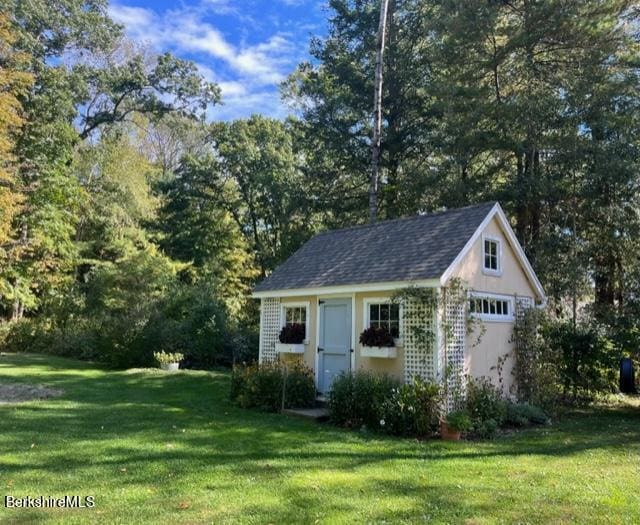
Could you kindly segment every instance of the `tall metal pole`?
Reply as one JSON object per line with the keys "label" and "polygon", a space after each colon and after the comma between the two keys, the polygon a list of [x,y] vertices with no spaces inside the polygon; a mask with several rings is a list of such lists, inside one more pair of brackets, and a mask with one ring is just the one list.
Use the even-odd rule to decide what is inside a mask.
{"label": "tall metal pole", "polygon": [[380,163],[381,137],[382,125],[382,99],[383,77],[383,64],[389,6],[389,0],[381,0],[381,6],[377,42],[375,81],[374,96],[374,121],[372,143],[372,158],[369,193],[369,216],[371,223],[375,223],[377,218],[377,204]]}

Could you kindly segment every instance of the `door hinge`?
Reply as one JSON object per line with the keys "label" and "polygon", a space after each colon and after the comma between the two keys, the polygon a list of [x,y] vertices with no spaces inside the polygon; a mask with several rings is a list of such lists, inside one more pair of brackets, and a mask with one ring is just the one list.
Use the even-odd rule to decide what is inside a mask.
{"label": "door hinge", "polygon": [[350,353],[354,353],[354,349],[352,347],[350,350]]}
{"label": "door hinge", "polygon": [[317,349],[318,353],[323,352],[324,350],[323,348],[319,347]]}
{"label": "door hinge", "polygon": [[325,301],[321,300],[317,302],[319,303],[317,304],[325,304]]}

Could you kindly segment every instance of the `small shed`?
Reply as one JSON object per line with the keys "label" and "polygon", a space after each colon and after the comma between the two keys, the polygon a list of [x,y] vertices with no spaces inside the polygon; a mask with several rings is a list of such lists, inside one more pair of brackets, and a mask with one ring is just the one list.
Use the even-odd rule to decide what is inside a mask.
{"label": "small shed", "polygon": [[[513,390],[513,331],[516,318],[527,309],[546,302],[545,293],[499,203],[491,202],[457,209],[320,233],[311,239],[254,289],[253,296],[261,300],[260,361],[300,360],[314,371],[319,392],[326,395],[337,375],[360,369],[387,373],[407,381],[415,375],[438,382],[451,370],[457,379],[466,374],[476,377],[486,377],[502,386],[506,395]],[[360,334],[369,327],[384,329],[394,341],[380,348],[360,344]],[[304,325],[304,341],[297,345],[281,344],[279,338],[282,327],[293,324]],[[431,294],[435,301],[423,300]]]}

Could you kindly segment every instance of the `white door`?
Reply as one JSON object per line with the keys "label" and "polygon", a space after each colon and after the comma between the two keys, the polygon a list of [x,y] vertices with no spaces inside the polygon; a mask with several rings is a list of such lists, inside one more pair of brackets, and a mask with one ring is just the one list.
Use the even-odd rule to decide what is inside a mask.
{"label": "white door", "polygon": [[352,346],[351,335],[351,299],[333,299],[319,302],[320,313],[319,338],[319,359],[318,390],[323,394],[328,394],[335,378],[342,373],[350,370]]}

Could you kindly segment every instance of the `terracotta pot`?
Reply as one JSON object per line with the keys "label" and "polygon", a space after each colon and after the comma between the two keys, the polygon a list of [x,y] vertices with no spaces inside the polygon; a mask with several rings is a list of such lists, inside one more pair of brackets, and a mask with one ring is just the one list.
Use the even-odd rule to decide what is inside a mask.
{"label": "terracotta pot", "polygon": [[461,438],[461,432],[454,430],[450,428],[446,421],[440,421],[440,432],[442,440],[455,441],[459,441]]}

